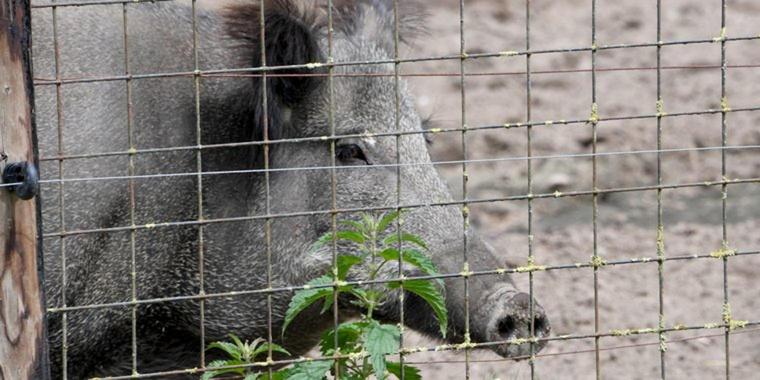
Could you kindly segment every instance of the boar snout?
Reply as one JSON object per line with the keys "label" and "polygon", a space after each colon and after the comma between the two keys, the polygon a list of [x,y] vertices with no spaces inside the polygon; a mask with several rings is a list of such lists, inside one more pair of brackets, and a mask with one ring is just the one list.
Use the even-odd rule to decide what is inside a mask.
{"label": "boar snout", "polygon": [[[509,286],[502,286],[486,296],[480,306],[478,314],[485,321],[483,334],[486,341],[493,342],[529,338],[533,336],[538,339],[548,336],[551,330],[549,321],[543,309],[537,302],[533,299],[533,314],[530,313],[530,304],[531,298],[529,294],[517,291]],[[497,354],[506,357],[518,357],[531,355],[529,342],[520,344],[508,343],[492,347]],[[541,350],[548,342],[540,340],[534,344],[534,354]],[[533,323],[534,334],[531,334],[531,323]]]}

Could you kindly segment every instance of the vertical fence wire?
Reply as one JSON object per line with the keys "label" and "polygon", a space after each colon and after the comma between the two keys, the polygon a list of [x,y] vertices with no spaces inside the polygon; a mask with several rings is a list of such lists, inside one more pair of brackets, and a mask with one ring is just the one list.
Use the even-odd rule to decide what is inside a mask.
{"label": "vertical fence wire", "polygon": [[[66,292],[67,284],[67,271],[66,248],[65,234],[66,230],[64,185],[64,159],[65,153],[63,139],[63,129],[64,125],[62,88],[61,63],[58,29],[58,7],[54,5],[51,7],[52,19],[54,58],[54,73],[56,80],[55,94],[57,131],[57,151],[60,158],[57,160],[58,164],[58,177],[59,181],[58,192],[59,219],[60,239],[61,281],[61,303],[62,307],[67,308],[67,302]],[[63,380],[67,380],[68,364],[68,312],[63,312],[61,316],[62,329],[61,360]],[[54,4],[55,0],[51,0]]]}
{"label": "vertical fence wire", "polygon": [[658,187],[656,195],[657,199],[657,233],[656,237],[658,264],[658,308],[659,312],[658,319],[658,333],[660,344],[659,348],[660,356],[660,375],[662,380],[666,379],[666,358],[667,342],[665,333],[663,331],[665,327],[664,290],[665,236],[663,214],[663,190],[660,186],[662,185],[662,118],[664,111],[664,101],[662,97],[661,84],[661,66],[662,46],[658,44],[661,40],[661,29],[662,13],[661,0],[657,0],[656,5],[656,39],[658,43],[656,50],[656,108],[657,116],[656,120],[657,136],[656,179]]}
{"label": "vertical fence wire", "polygon": [[593,242],[593,254],[592,261],[593,265],[594,321],[595,366],[596,376],[597,380],[601,380],[600,344],[599,327],[600,322],[599,305],[599,283],[598,279],[599,275],[599,270],[604,260],[598,255],[598,181],[597,142],[598,110],[596,80],[597,41],[596,30],[597,0],[592,0],[591,21],[591,83],[592,81],[591,92],[592,100],[590,122],[592,130],[592,216]]}
{"label": "vertical fence wire", "polygon": [[[205,243],[204,236],[205,226],[201,223],[204,219],[203,193],[202,162],[203,157],[201,150],[197,150],[196,155],[197,206],[198,233],[197,262],[199,294],[205,296]],[[192,0],[192,35],[193,41],[192,48],[194,73],[193,78],[194,100],[196,142],[199,146],[202,142],[202,133],[201,104],[200,100],[201,94],[201,80],[199,64],[199,43],[198,20],[197,13],[198,9],[197,0]],[[205,313],[206,299],[199,299],[199,311],[200,367],[205,369],[206,363],[205,350],[206,342],[205,319]]]}
{"label": "vertical fence wire", "polygon": [[461,125],[462,129],[461,134],[462,164],[462,203],[463,225],[463,267],[464,297],[464,333],[465,355],[465,378],[469,380],[471,371],[470,364],[471,358],[470,317],[469,279],[468,240],[467,234],[469,226],[469,216],[467,184],[468,183],[467,160],[467,133],[466,92],[465,88],[466,82],[466,62],[467,56],[465,44],[465,0],[460,0],[459,5],[459,26],[460,48],[460,89],[461,111]]}
{"label": "vertical fence wire", "polygon": [[[721,0],[721,29],[720,34],[721,60],[721,103],[722,107],[721,118],[721,146],[724,148],[728,145],[728,136],[727,119],[728,103],[726,90],[727,72],[726,45],[726,18],[727,0]],[[730,343],[731,321],[731,310],[729,301],[728,278],[728,255],[722,255],[723,283],[723,307],[722,314],[725,325],[725,372],[726,380],[730,380]],[[729,244],[727,226],[727,206],[728,184],[724,183],[721,187],[722,191],[722,249],[727,252],[729,249]],[[726,150],[721,149],[721,177],[724,181],[727,177],[726,162]]]}
{"label": "vertical fence wire", "polygon": [[[533,194],[532,151],[532,107],[531,54],[525,54],[526,74],[525,82],[526,90],[526,156],[529,158],[526,160],[527,170],[527,190],[528,194]],[[528,271],[529,287],[529,305],[530,331],[530,354],[529,363],[531,380],[535,380],[536,376],[535,369],[535,354],[536,344],[535,340],[534,295],[534,275],[533,271]],[[527,223],[528,235],[528,267],[534,266],[535,261],[534,253],[533,208],[533,201],[532,197],[528,197],[527,201],[528,217]],[[525,0],[525,47],[526,51],[530,51],[530,12],[531,4],[530,0]]]}
{"label": "vertical fence wire", "polygon": [[[394,115],[395,131],[398,132],[395,136],[396,186],[396,212],[398,216],[395,221],[398,240],[397,244],[398,256],[398,268],[397,273],[399,278],[403,278],[402,230],[401,211],[400,205],[401,199],[401,190],[402,182],[401,177],[400,134],[401,130],[400,115],[400,104],[401,100],[400,87],[400,64],[399,47],[400,43],[399,26],[399,13],[398,0],[393,0],[393,27],[394,71],[393,75],[394,85]],[[399,284],[399,349],[400,379],[405,380],[404,365],[404,352],[403,354],[404,341],[405,297],[403,280]]]}
{"label": "vertical fence wire", "polygon": [[[124,47],[124,71],[127,78],[125,82],[127,102],[126,106],[127,110],[127,132],[128,144],[130,152],[135,151],[136,147],[134,142],[133,119],[132,87],[130,64],[128,29],[128,6],[125,2],[122,6],[122,15],[123,31],[122,35]],[[130,237],[130,259],[131,299],[134,303],[137,299],[136,238],[136,230],[131,228],[129,233]],[[131,337],[132,375],[138,374],[137,363],[138,358],[137,345],[137,311],[138,307],[135,303],[131,308]],[[135,213],[136,206],[135,193],[135,180],[131,178],[128,182],[128,193],[130,209],[129,213],[130,223],[133,228],[136,224]],[[135,175],[134,153],[128,156],[128,172],[130,177]]]}
{"label": "vertical fence wire", "polygon": [[[269,121],[269,117],[268,102],[272,99],[268,99],[268,89],[266,37],[266,13],[267,11],[264,0],[259,0],[259,28],[260,32],[259,39],[261,67],[263,68],[261,79],[262,104],[263,114],[262,118],[263,132],[264,179],[265,185],[265,214],[270,216],[271,212],[270,168]],[[272,219],[268,217],[265,220],[265,232],[266,268],[267,289],[272,289]],[[267,340],[268,344],[267,353],[267,360],[272,362],[273,324],[273,305],[272,293],[267,293]],[[271,380],[273,373],[273,368],[269,365],[266,369],[268,373],[268,376]]]}
{"label": "vertical fence wire", "polygon": [[[328,54],[327,58],[328,68],[328,126],[331,139],[330,142],[330,152],[331,208],[330,216],[331,220],[332,241],[331,248],[331,263],[333,273],[337,274],[337,236],[338,232],[337,227],[337,176],[336,169],[337,165],[336,156],[336,128],[335,124],[334,65],[332,65],[334,61],[334,15],[335,9],[333,0],[327,0],[328,25],[327,36]],[[338,304],[338,290],[337,275],[335,277],[333,288],[333,327],[334,331],[333,346],[335,347],[334,354],[334,371],[336,379],[340,379],[341,375],[339,362],[337,358],[340,354],[339,336],[338,331],[340,320]]]}

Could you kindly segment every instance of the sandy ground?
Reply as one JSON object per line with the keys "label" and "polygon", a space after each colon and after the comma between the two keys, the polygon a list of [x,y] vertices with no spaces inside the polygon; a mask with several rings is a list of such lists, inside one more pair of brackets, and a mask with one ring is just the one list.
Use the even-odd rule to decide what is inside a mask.
{"label": "sandy ground", "polygon": [[[533,201],[534,255],[541,266],[588,262],[593,250],[592,201],[588,196]],[[657,256],[657,197],[654,191],[609,194],[599,199],[598,253],[608,261]],[[469,164],[469,198],[480,199],[528,194],[526,160],[527,140],[525,128],[468,132],[467,159],[498,159],[502,161]],[[658,326],[658,272],[656,263],[603,267],[598,276],[600,331]],[[722,240],[720,188],[687,188],[663,191],[664,239],[667,256],[707,254],[719,248]],[[723,299],[723,265],[717,259],[666,262],[664,274],[664,313],[666,325],[700,325],[720,321]],[[720,114],[664,118],[662,124],[663,149],[701,148],[701,151],[662,153],[663,183],[678,184],[721,179],[721,152],[709,148],[722,145]],[[587,268],[535,273],[534,292],[551,318],[555,335],[594,333],[593,271]],[[525,1],[478,0],[465,3],[465,47],[471,53],[525,50]],[[468,76],[465,83],[466,121],[470,127],[520,122],[527,120],[525,75]],[[591,0],[532,1],[530,43],[533,50],[591,46]],[[592,81],[590,72],[532,75],[531,120],[587,119],[591,113]],[[656,113],[656,70],[600,71],[595,79],[600,118]],[[725,376],[725,352],[723,336],[674,342],[687,337],[720,334],[720,329],[666,334],[670,342],[665,357],[668,379],[713,379]],[[597,45],[656,42],[656,0],[598,1]],[[527,201],[489,203],[473,207],[473,220],[494,246],[502,249],[505,261],[525,264],[528,250]],[[720,68],[662,70],[662,94],[665,112],[672,113],[721,108]],[[601,376],[606,379],[648,379],[660,376],[658,337],[648,336],[601,338],[601,348],[647,343],[652,345],[603,351],[600,356]],[[662,41],[709,39],[720,35],[720,1],[665,1],[662,10]],[[728,187],[727,229],[728,245],[743,252],[759,249],[760,206],[757,183]],[[594,349],[593,339],[551,342],[534,364],[538,379],[586,379],[595,377],[594,353],[554,354]],[[430,114],[441,128],[458,128],[462,123],[460,77],[411,78],[421,111]],[[592,161],[587,157],[533,160],[533,194],[592,189]],[[611,154],[598,158],[598,187],[603,189],[656,185],[656,154]],[[728,295],[734,319],[760,320],[757,286],[753,284],[760,269],[760,256],[731,257],[728,266]],[[656,119],[600,122],[598,129],[598,152],[646,151],[658,148]],[[408,55],[416,57],[455,54],[459,51],[459,1],[446,0],[430,5],[430,34]],[[585,124],[559,125],[533,127],[530,146],[535,157],[590,153],[591,127]],[[756,377],[760,367],[760,332],[738,331],[730,337],[731,378],[748,379]],[[756,106],[760,100],[759,69],[737,68],[729,70],[725,87],[731,108]],[[662,66],[721,65],[720,44],[666,46],[662,48]],[[471,367],[472,378],[530,379],[529,364],[501,361],[489,352],[476,352]],[[656,67],[656,47],[598,51],[596,68]],[[738,112],[727,115],[728,145],[756,145],[760,143],[760,112]],[[727,36],[757,36],[758,2],[731,1],[727,10]],[[590,69],[591,52],[532,55],[531,71]],[[727,178],[755,178],[760,176],[760,156],[755,148],[726,153]],[[525,57],[504,57],[468,61],[467,73],[525,72]],[[759,41],[727,43],[727,63],[735,65],[755,63],[760,59]],[[435,160],[462,160],[460,133],[437,136],[432,150]],[[465,364],[422,364],[427,379],[464,378]],[[439,61],[405,66],[408,73],[459,72],[459,61]],[[454,191],[461,193],[461,166],[440,166]],[[409,360],[464,361],[464,353],[431,353]],[[527,274],[514,279],[527,290]],[[409,344],[434,344],[419,337]]]}

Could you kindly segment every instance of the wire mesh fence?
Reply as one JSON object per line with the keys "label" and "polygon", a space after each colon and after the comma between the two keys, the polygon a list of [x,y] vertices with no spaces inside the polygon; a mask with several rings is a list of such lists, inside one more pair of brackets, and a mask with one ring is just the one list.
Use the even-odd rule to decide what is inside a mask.
{"label": "wire mesh fence", "polygon": [[[644,42],[609,43],[599,37],[600,12],[597,0],[581,1],[589,30],[584,43],[535,49],[534,34],[552,25],[535,21],[535,2],[521,2],[524,40],[520,45],[472,51],[467,34],[478,19],[466,17],[471,2],[460,0],[448,25],[458,24],[456,53],[421,56],[403,53],[405,0],[365,2],[386,10],[392,35],[385,57],[346,54],[343,6],[352,2],[322,1],[321,60],[272,66],[269,43],[254,51],[258,65],[214,67],[217,45],[203,45],[223,34],[207,24],[218,7],[195,1],[94,0],[90,1],[33,1],[34,17],[49,26],[34,53],[47,50],[53,61],[35,65],[36,92],[51,103],[39,105],[41,129],[50,128],[41,141],[42,184],[46,258],[59,261],[47,285],[56,369],[64,379],[78,376],[79,359],[107,349],[129,359],[111,379],[201,375],[207,368],[206,348],[227,322],[218,308],[246,309],[265,330],[267,342],[280,342],[281,304],[297,290],[377,285],[402,280],[446,280],[461,293],[459,336],[444,344],[426,341],[419,346],[404,328],[395,355],[401,364],[422,366],[454,362],[465,365],[453,378],[470,377],[476,363],[526,360],[529,378],[543,378],[541,367],[545,358],[593,354],[593,367],[583,376],[620,377],[606,352],[652,346],[658,350],[657,376],[672,377],[670,346],[721,336],[720,374],[731,378],[732,338],[760,332],[760,317],[751,306],[737,317],[731,308],[731,263],[760,255],[758,241],[732,235],[731,191],[755,194],[760,178],[756,165],[735,176],[730,167],[732,153],[745,160],[760,148],[760,142],[731,139],[731,116],[760,112],[755,98],[736,108],[729,105],[729,72],[746,71],[748,87],[759,65],[749,61],[728,62],[731,46],[756,46],[759,34],[730,34],[727,0],[716,1],[707,9],[720,14],[719,27],[707,34],[665,39],[666,6],[659,0],[646,2],[653,28]],[[305,241],[286,237],[308,235],[315,226],[337,235],[341,220],[366,212],[406,211],[410,215],[429,209],[456,210],[460,245],[446,252],[455,262],[434,275],[409,274],[400,262],[395,276],[374,280],[359,279],[314,286],[306,283],[317,274],[288,277],[298,261],[313,265],[302,251],[290,261],[282,259]],[[528,294],[529,336],[485,337],[471,323],[484,298],[469,295],[484,281],[505,281],[506,276],[519,277]],[[537,333],[534,317],[540,307],[533,300],[539,276],[573,272],[591,279],[585,288],[592,330],[561,322],[548,337]],[[668,267],[719,260],[721,302],[706,318],[678,322],[668,304]],[[603,305],[604,277],[616,270],[656,274],[654,324],[611,326],[603,320],[617,313]],[[499,257],[497,266],[483,266],[478,240],[467,233],[478,211],[503,203],[523,210],[519,228],[525,253],[514,265]],[[705,224],[720,231],[719,246],[711,246],[706,238],[685,244],[685,252],[666,250],[668,219],[669,196],[686,190],[706,191],[721,207]],[[643,208],[653,213],[645,237],[654,247],[631,258],[607,252],[606,218],[600,215],[608,196],[646,197]],[[319,101],[321,129],[300,133],[275,131],[269,124],[299,118],[270,105],[282,101],[275,80],[309,80],[321,80],[325,97]],[[420,121],[412,117],[404,80],[453,79],[458,118],[445,127],[419,128]],[[567,119],[536,118],[536,89],[541,77],[582,74],[590,94],[583,115],[559,115]],[[472,80],[512,77],[521,86],[523,109],[508,116],[513,120],[475,124],[482,107],[467,99]],[[588,239],[587,249],[569,259],[550,255],[540,238],[553,232],[540,226],[553,216],[541,202],[564,202],[591,226],[573,232]],[[209,112],[232,113],[235,107],[209,103],[209,99],[226,95],[217,88],[254,80],[260,83],[248,100],[257,114],[247,121],[260,129],[259,136],[226,134],[208,138],[225,118],[210,118]],[[600,91],[601,73],[628,75],[654,73],[654,101],[641,112],[606,110],[603,105],[610,88]],[[720,78],[711,106],[668,111],[667,72],[703,73]],[[157,344],[146,337],[158,330],[176,330],[180,337],[158,345],[194,346],[193,365],[185,368],[170,364],[143,367],[143,347]],[[345,124],[380,121],[345,117],[352,82],[383,79],[385,94],[366,94],[365,108],[381,106],[391,116],[383,127]],[[483,194],[470,184],[479,165],[520,167],[523,183],[510,189]],[[699,120],[720,133],[719,144],[672,145],[667,130],[669,120]],[[666,159],[698,154],[717,154],[717,174],[668,177]],[[623,140],[599,141],[605,125],[641,123],[656,145],[628,149]],[[627,176],[604,169],[605,159],[652,160],[648,181],[603,182],[611,176]],[[412,178],[428,176],[421,168],[456,173],[454,196],[436,198],[415,193],[428,189]],[[555,183],[545,186],[539,175],[548,161],[579,162],[583,176],[571,186]],[[520,133],[521,148],[501,149],[487,158],[471,146],[474,134]],[[719,47],[719,63],[663,64],[667,49]],[[440,135],[455,156],[433,161],[410,151],[409,141]],[[390,152],[385,159],[362,158],[366,165],[344,165],[338,154],[347,140],[371,150],[377,144]],[[566,129],[585,136],[582,152],[536,145],[539,133],[558,134]],[[654,64],[602,65],[603,54],[625,54],[630,51],[654,53]],[[96,51],[103,46],[67,48],[82,43],[66,36],[103,33],[112,31],[102,39],[120,44],[110,56]],[[270,350],[267,360],[248,365],[272,373],[272,368],[300,362],[348,357],[344,355],[279,360]],[[477,349],[528,345],[528,353],[495,359],[471,355]],[[142,65],[150,38],[157,40],[154,50],[179,51],[179,60]],[[540,58],[584,55],[589,67],[547,68]],[[62,18],[76,19],[82,9],[96,9],[105,21],[95,27],[84,17],[76,34]],[[258,12],[249,20],[253,38],[267,41],[267,12]],[[385,182],[349,195],[344,181],[381,176]],[[265,264],[253,270],[240,261],[219,262],[230,247]],[[335,291],[327,328],[336,328],[347,315]],[[410,309],[401,291],[394,321],[415,320],[420,310]],[[120,102],[113,125],[98,125],[99,108],[113,107],[112,101]],[[329,152],[329,159],[300,161],[284,159],[313,151],[316,145]],[[567,314],[566,300],[541,298],[550,321],[553,309]],[[187,38],[187,45],[167,47],[159,32]],[[188,287],[160,282],[177,271]],[[452,69],[428,72],[418,68],[439,61]],[[240,189],[240,178],[257,178],[256,190]],[[329,251],[329,266],[336,267],[340,248],[334,243]],[[189,12],[179,17],[165,9],[181,2]],[[758,219],[742,194],[737,202],[747,209],[749,223]],[[286,193],[322,198],[323,202],[296,201]],[[90,53],[97,64],[64,61]],[[278,2],[251,0],[249,4],[267,10]],[[471,65],[492,60],[497,69],[473,69]],[[123,287],[120,294],[106,294],[109,282]],[[437,359],[441,351],[462,352],[454,358]],[[329,188],[308,188],[317,176]],[[182,93],[183,101],[163,103],[166,97]],[[127,262],[127,267],[103,268],[114,261]],[[151,127],[172,127],[176,130],[144,132]],[[247,207],[251,197],[262,196],[256,207]],[[181,213],[160,205],[183,204]],[[625,221],[611,227],[625,234]],[[563,287],[560,276],[548,287]],[[654,340],[629,342],[640,335]],[[247,162],[223,162],[231,156]],[[173,30],[179,23],[188,27],[181,32]],[[111,340],[103,347],[86,347]]]}

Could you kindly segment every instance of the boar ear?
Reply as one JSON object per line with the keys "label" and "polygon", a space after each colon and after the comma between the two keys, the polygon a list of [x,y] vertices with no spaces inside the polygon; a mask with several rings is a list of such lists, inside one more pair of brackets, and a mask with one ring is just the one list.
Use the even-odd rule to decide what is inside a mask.
{"label": "boar ear", "polygon": [[[293,1],[283,0],[264,0],[265,39],[261,42],[261,2],[256,0],[249,4],[228,6],[224,12],[226,32],[233,40],[245,67],[277,66],[303,65],[309,63],[322,62],[322,58],[317,39],[317,10],[299,8]],[[281,114],[283,108],[293,106],[304,100],[317,85],[319,78],[314,76],[298,76],[298,74],[314,74],[314,70],[302,68],[285,70],[267,71],[272,77],[267,78],[267,113],[270,139],[281,138]],[[249,105],[253,111],[254,134],[256,139],[262,140],[264,119],[262,78],[254,75],[254,84]],[[264,50],[266,62],[262,62],[262,48]]]}

